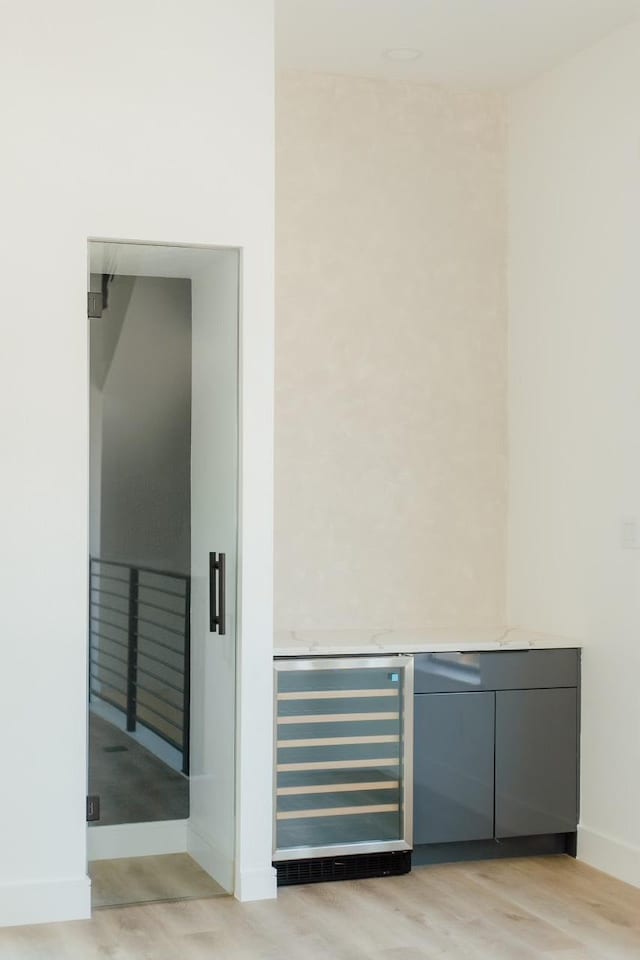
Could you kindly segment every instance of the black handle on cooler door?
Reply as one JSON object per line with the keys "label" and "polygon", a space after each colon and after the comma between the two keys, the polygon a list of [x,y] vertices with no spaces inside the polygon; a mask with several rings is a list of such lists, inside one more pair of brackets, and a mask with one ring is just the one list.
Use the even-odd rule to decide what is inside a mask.
{"label": "black handle on cooler door", "polygon": [[217,554],[212,551],[209,555],[209,580],[210,602],[210,632],[217,632],[221,635],[225,635],[226,629],[226,557],[224,553]]}

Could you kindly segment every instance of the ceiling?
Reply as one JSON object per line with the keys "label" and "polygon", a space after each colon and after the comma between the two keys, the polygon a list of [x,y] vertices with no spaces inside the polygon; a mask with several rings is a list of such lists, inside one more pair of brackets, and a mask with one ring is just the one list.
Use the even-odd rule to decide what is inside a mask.
{"label": "ceiling", "polygon": [[[472,89],[506,90],[515,88],[640,16],[640,0],[276,0],[277,69],[296,70],[406,79]],[[395,62],[385,57],[385,50],[411,48],[422,52],[416,60]]]}

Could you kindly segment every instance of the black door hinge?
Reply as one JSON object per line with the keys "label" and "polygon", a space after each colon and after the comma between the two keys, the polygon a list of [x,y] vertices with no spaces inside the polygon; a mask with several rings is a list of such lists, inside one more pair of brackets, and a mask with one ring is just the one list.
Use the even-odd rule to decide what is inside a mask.
{"label": "black door hinge", "polygon": [[86,799],[86,818],[87,822],[97,821],[100,820],[100,800],[99,795],[89,795]]}
{"label": "black door hinge", "polygon": [[102,293],[92,292],[88,292],[88,319],[97,319],[102,318],[104,302],[104,298]]}

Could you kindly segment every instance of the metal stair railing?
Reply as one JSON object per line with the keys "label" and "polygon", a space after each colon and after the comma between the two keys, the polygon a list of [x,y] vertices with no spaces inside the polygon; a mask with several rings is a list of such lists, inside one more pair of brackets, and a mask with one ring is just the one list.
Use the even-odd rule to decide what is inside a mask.
{"label": "metal stair railing", "polygon": [[89,699],[97,698],[122,712],[126,718],[126,729],[132,733],[141,724],[182,753],[182,773],[189,773],[190,639],[190,576],[183,574],[93,557],[90,561],[89,610]]}

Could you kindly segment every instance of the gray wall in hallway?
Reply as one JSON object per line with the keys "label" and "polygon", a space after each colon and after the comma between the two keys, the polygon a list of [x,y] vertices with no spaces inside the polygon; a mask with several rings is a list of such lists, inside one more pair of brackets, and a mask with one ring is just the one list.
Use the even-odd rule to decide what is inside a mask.
{"label": "gray wall in hallway", "polygon": [[[185,279],[117,276],[110,286],[109,307],[98,324],[102,324],[102,354],[92,351],[92,363],[96,371],[108,363],[102,391],[100,489],[100,554],[103,558],[188,573],[190,568],[190,444],[191,422],[191,284]],[[114,351],[110,327],[121,326]]]}

